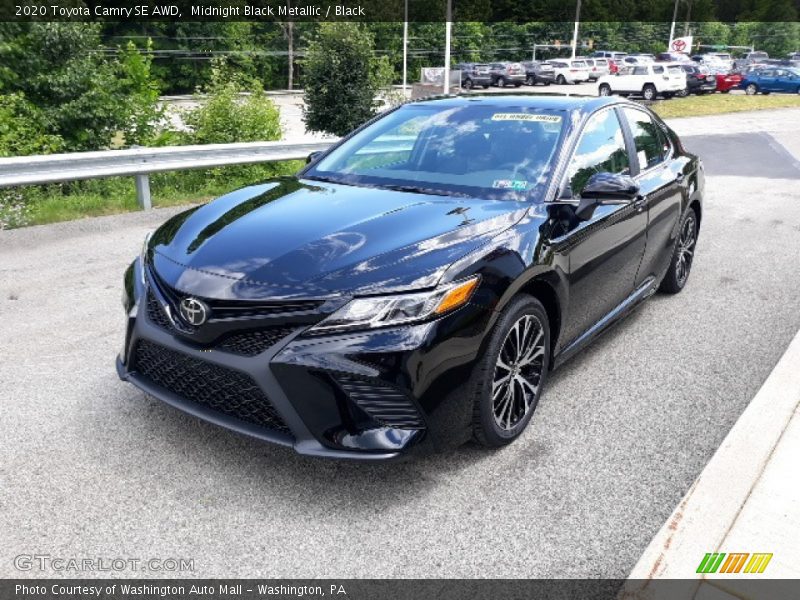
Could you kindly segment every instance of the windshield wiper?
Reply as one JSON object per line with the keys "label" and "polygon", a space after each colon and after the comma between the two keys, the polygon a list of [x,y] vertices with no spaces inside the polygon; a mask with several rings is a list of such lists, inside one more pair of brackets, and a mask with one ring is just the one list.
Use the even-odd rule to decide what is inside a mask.
{"label": "windshield wiper", "polygon": [[402,192],[422,194],[445,196],[468,198],[473,197],[468,194],[452,191],[448,191],[405,184],[393,185],[392,184],[386,185],[375,185],[375,187]]}

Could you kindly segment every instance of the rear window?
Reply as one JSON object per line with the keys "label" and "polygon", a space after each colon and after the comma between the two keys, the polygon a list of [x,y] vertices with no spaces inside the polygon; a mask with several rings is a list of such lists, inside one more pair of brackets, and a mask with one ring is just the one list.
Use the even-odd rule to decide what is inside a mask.
{"label": "rear window", "polygon": [[608,64],[607,60],[605,59],[597,59],[594,61],[596,65],[600,66],[604,66]]}
{"label": "rear window", "polygon": [[586,68],[588,64],[584,61],[572,61],[572,67],[577,68]]}
{"label": "rear window", "polygon": [[668,66],[668,70],[670,73],[677,74],[683,73],[684,71],[683,67],[679,65],[670,65],[672,66]]}

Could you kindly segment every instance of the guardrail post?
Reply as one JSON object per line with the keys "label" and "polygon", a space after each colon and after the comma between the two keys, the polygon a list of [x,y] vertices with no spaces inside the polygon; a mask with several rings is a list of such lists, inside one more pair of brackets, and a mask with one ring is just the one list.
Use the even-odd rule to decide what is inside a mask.
{"label": "guardrail post", "polygon": [[140,208],[144,210],[149,210],[152,208],[149,179],[149,175],[145,174],[135,175],[135,180],[137,199]]}

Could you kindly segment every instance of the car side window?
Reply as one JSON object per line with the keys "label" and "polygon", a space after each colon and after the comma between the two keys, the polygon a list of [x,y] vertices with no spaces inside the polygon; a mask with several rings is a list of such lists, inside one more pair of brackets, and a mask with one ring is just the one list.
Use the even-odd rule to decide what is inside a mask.
{"label": "car side window", "polygon": [[664,68],[665,67],[661,66],[656,65],[658,66],[653,66],[653,72],[659,74],[663,74],[664,72]]}
{"label": "car side window", "polygon": [[648,71],[647,67],[641,66],[636,66],[638,67],[634,67],[633,74],[634,75],[647,75]]}
{"label": "car side window", "polygon": [[591,117],[584,128],[579,142],[568,166],[567,175],[567,182],[571,197],[577,196],[593,174],[604,172],[620,174],[629,172],[629,161],[622,130],[615,110],[607,109],[596,114]]}
{"label": "car side window", "polygon": [[625,107],[623,111],[629,125],[634,142],[640,170],[646,170],[662,162],[666,156],[665,147],[666,139],[658,126],[648,114],[641,110]]}

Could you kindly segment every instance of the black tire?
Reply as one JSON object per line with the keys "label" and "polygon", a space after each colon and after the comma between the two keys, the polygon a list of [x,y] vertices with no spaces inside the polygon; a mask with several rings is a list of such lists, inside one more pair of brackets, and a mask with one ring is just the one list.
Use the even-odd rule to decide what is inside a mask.
{"label": "black tire", "polygon": [[[474,370],[466,389],[473,402],[473,433],[476,441],[482,445],[495,448],[509,444],[522,434],[534,413],[544,387],[549,367],[550,333],[547,314],[541,303],[532,296],[522,294],[514,298],[502,312],[494,328],[485,353],[479,364]],[[513,364],[505,361],[514,360],[512,355],[517,337],[510,337],[516,326],[523,330],[528,323],[531,327],[523,338],[534,344],[522,344],[522,359]],[[532,358],[525,358],[534,351]]]}
{"label": "black tire", "polygon": [[681,223],[669,267],[659,286],[660,291],[671,294],[679,293],[685,287],[690,274],[696,247],[698,229],[697,224],[697,216],[694,210],[689,208]]}
{"label": "black tire", "polygon": [[473,89],[473,83],[471,79],[467,78],[463,84],[463,88],[469,91],[469,90]]}
{"label": "black tire", "polygon": [[688,88],[684,88],[676,93],[676,96],[679,97],[683,98],[688,96],[689,94]]}
{"label": "black tire", "polygon": [[546,81],[545,80],[544,85],[547,86],[551,85],[551,82],[550,81]]}
{"label": "black tire", "polygon": [[560,74],[559,74],[556,79],[556,83],[560,85],[564,85],[566,84],[566,80],[564,76]]}
{"label": "black tire", "polygon": [[506,83],[506,82],[505,78],[501,76],[502,77],[498,77],[497,81],[497,85],[502,88],[505,87]]}
{"label": "black tire", "polygon": [[530,76],[527,76],[526,79],[525,83],[530,86],[534,86],[535,85],[535,81],[534,77]]}
{"label": "black tire", "polygon": [[610,85],[609,85],[605,83],[599,86],[598,91],[599,96],[610,96],[612,95],[612,91]]}
{"label": "black tire", "polygon": [[644,100],[651,101],[655,100],[657,96],[657,91],[655,87],[651,84],[645,84],[642,90],[642,96]]}
{"label": "black tire", "polygon": [[758,87],[756,84],[752,83],[746,86],[745,91],[746,95],[756,95],[758,92]]}

